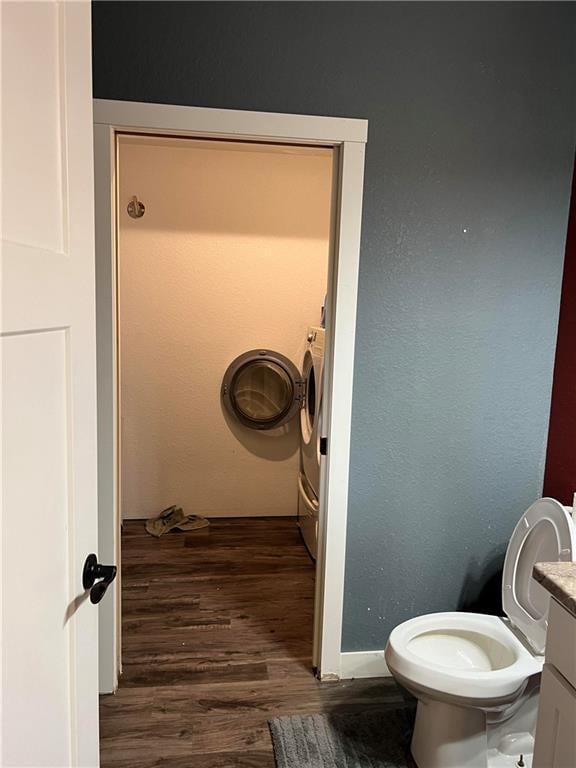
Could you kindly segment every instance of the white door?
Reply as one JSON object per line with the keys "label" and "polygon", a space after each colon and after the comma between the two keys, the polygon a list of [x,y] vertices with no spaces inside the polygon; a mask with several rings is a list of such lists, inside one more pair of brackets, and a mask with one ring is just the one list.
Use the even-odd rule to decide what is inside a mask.
{"label": "white door", "polygon": [[2,305],[1,309],[2,409],[2,766],[66,767],[98,766],[97,669],[97,606],[91,604],[81,584],[85,557],[97,548],[95,351],[92,122],[90,12],[89,2],[1,2],[2,54]]}

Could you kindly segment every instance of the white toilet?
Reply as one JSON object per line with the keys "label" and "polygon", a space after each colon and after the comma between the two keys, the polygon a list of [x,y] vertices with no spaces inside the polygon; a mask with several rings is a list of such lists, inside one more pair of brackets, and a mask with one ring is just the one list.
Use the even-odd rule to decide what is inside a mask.
{"label": "white toilet", "polygon": [[536,502],[524,513],[513,531],[507,550],[503,572],[502,601],[507,618],[478,614],[455,612],[428,614],[404,622],[392,631],[385,652],[386,661],[393,676],[419,700],[411,749],[418,768],[511,768],[531,765],[540,680],[546,636],[549,593],[531,577],[535,562],[570,561],[576,552],[576,535],[570,509],[549,497]]}

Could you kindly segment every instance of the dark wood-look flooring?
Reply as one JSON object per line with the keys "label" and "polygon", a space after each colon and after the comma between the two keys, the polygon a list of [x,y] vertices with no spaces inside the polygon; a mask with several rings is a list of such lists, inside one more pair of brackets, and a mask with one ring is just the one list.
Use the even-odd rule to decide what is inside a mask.
{"label": "dark wood-look flooring", "polygon": [[170,533],[157,540],[147,534],[141,521],[126,522],[122,537],[123,673],[117,694],[101,697],[101,768],[275,768],[267,721],[276,715],[376,708],[401,700],[401,695],[390,679],[321,683],[312,675],[311,662],[313,611],[314,571],[293,519],[262,518],[254,519],[213,520],[210,529],[194,533]]}

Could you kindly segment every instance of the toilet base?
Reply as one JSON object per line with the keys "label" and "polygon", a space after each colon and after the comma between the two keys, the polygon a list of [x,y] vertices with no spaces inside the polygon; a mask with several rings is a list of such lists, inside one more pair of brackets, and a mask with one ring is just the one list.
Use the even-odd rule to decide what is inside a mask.
{"label": "toilet base", "polygon": [[457,706],[443,702],[419,699],[411,748],[412,754],[419,768],[487,768],[487,741],[485,712],[478,709]]}
{"label": "toilet base", "polygon": [[[489,748],[487,731],[486,714],[483,710],[469,707],[462,707],[439,701],[419,699],[413,736],[411,746],[411,751],[418,768],[514,768],[518,763],[519,755],[504,754],[495,748]],[[531,768],[533,754],[523,753],[523,762],[527,768]]]}

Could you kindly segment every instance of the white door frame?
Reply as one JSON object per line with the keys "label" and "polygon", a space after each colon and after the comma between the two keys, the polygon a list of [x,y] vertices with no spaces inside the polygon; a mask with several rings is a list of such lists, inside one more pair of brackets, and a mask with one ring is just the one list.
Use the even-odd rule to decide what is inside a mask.
{"label": "white door frame", "polygon": [[[343,673],[341,647],[354,354],[365,146],[368,126],[367,120],[215,109],[95,99],[94,104],[96,212],[96,251],[98,338],[99,452],[99,554],[104,561],[119,563],[118,383],[116,301],[116,133],[122,132],[193,137],[282,142],[335,147],[336,180],[328,296],[324,410],[328,450],[322,469],[316,588],[314,662],[322,679],[339,679]],[[100,608],[100,684],[102,693],[116,689],[120,665],[120,599],[118,586]]]}

